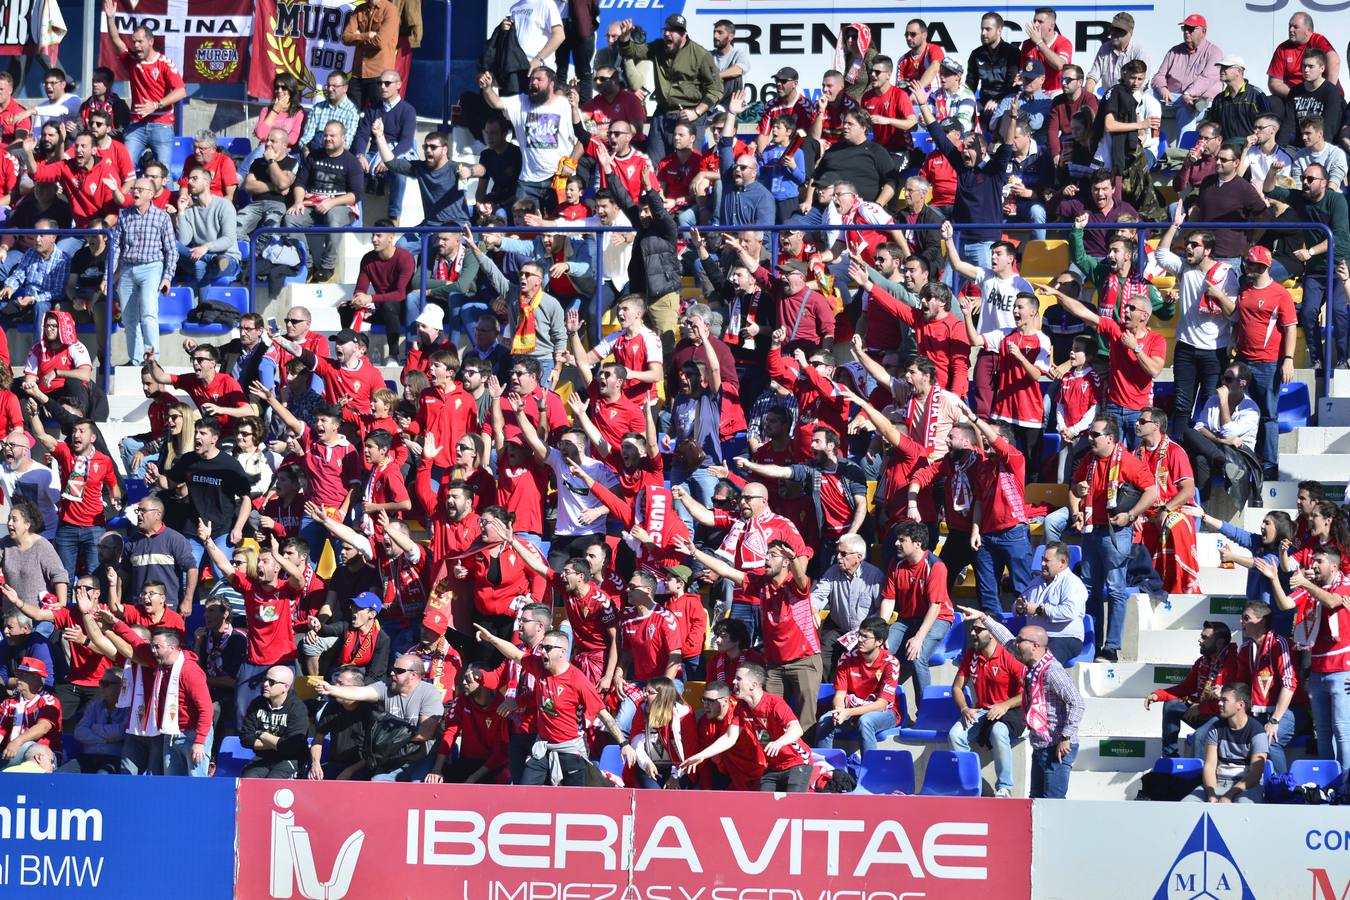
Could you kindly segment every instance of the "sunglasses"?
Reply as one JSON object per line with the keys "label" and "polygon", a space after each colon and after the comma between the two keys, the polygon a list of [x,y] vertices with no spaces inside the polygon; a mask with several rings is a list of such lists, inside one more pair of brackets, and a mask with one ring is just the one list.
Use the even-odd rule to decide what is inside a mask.
{"label": "sunglasses", "polygon": [[1087,436],[1091,439],[1096,439],[1105,436],[1105,432],[1097,431],[1088,431]]}
{"label": "sunglasses", "polygon": [[412,671],[411,669],[399,667],[391,667],[389,671],[395,675],[400,675],[408,673]]}
{"label": "sunglasses", "polygon": [[381,80],[380,84],[384,86],[390,86],[400,83],[396,80]]}
{"label": "sunglasses", "polygon": [[543,653],[548,653],[556,650],[561,652],[567,648],[559,645],[545,645],[541,644],[540,648]]}
{"label": "sunglasses", "polygon": [[308,320],[301,319],[297,318],[287,318],[283,321],[288,324],[299,324],[307,322]]}
{"label": "sunglasses", "polygon": [[263,685],[284,685],[288,683],[269,678],[265,678],[261,681]]}

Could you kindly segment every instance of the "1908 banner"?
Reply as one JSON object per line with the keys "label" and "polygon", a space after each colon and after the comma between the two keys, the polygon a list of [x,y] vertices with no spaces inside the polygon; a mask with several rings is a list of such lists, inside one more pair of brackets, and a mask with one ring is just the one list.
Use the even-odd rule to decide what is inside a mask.
{"label": "1908 banner", "polygon": [[341,43],[341,34],[354,4],[348,0],[255,0],[251,61],[247,90],[251,96],[271,98],[273,77],[283,72],[293,75],[303,87],[307,102],[319,98],[328,75],[332,71],[351,72],[354,49]]}

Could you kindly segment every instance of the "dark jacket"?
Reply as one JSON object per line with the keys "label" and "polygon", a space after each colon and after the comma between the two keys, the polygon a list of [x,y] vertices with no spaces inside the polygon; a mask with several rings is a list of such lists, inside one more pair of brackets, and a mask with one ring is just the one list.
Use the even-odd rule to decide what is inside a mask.
{"label": "dark jacket", "polygon": [[478,70],[491,73],[496,81],[496,89],[500,97],[513,96],[528,90],[529,62],[519,45],[514,30],[504,30],[499,23],[488,39],[484,49],[478,60]]}
{"label": "dark jacket", "polygon": [[[241,745],[247,749],[254,749],[256,757],[260,762],[274,763],[289,759],[300,763],[309,759],[307,737],[309,726],[309,715],[304,703],[291,691],[287,696],[280,709],[273,709],[269,701],[263,696],[258,696],[251,702],[243,719],[240,735]],[[264,733],[274,735],[280,739],[276,750],[261,750],[254,748],[255,741]]]}
{"label": "dark jacket", "polygon": [[[941,233],[938,229],[914,230],[911,235],[907,235],[912,254],[921,257],[928,265],[931,277],[936,277],[942,270],[945,263],[945,252],[942,245]],[[940,225],[945,219],[937,210],[930,206],[925,205],[919,213],[915,224],[930,225]],[[903,208],[895,217],[896,226],[902,231],[909,224],[908,211]]]}
{"label": "dark jacket", "polygon": [[[391,640],[387,631],[381,628],[376,639],[370,664],[362,668],[366,685],[382,681],[387,677],[390,662],[391,650]],[[349,622],[335,621],[322,626],[319,633],[321,637],[333,637],[337,639],[336,649],[340,655],[346,636],[351,629]]]}
{"label": "dark jacket", "polygon": [[967,165],[961,149],[953,145],[941,128],[934,128],[931,132],[935,146],[948,160],[956,171],[958,182],[952,219],[956,223],[987,223],[993,226],[990,230],[964,231],[961,237],[970,242],[996,241],[1002,237],[1002,217],[1003,189],[1008,179],[1007,166],[1013,152],[1012,142],[1006,142],[984,161],[972,167]]}
{"label": "dark jacket", "polygon": [[608,185],[616,201],[632,224],[637,235],[635,250],[631,257],[628,271],[630,288],[637,289],[653,301],[669,293],[678,293],[681,286],[681,273],[677,250],[678,228],[674,219],[665,208],[660,194],[655,191],[646,191],[641,200],[652,213],[651,224],[644,227],[639,217],[640,206],[629,195],[621,179],[611,178]]}

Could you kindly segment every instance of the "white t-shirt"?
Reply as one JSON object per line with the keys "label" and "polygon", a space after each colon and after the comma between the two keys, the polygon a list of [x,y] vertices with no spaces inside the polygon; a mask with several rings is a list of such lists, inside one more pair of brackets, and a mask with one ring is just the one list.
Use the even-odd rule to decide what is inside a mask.
{"label": "white t-shirt", "polygon": [[1267,154],[1257,145],[1248,148],[1246,153],[1248,160],[1248,177],[1258,188],[1262,186],[1273,163],[1277,160],[1284,163],[1287,174],[1292,167],[1294,161],[1288,152],[1277,145],[1271,153]]}
{"label": "white t-shirt", "polygon": [[1016,328],[1013,312],[1017,294],[1022,292],[1034,293],[1034,288],[1027,280],[1019,275],[1003,278],[995,277],[991,271],[977,267],[981,293],[981,301],[978,326],[981,332],[1010,331]]}
{"label": "white t-shirt", "polygon": [[[555,534],[565,537],[605,533],[606,522],[603,516],[588,525],[580,524],[579,517],[583,512],[603,505],[590,491],[586,484],[571,474],[567,461],[559,450],[550,447],[546,462],[554,473],[558,498]],[[617,484],[617,476],[612,468],[600,461],[584,456],[580,465],[593,479],[612,490]]]}
{"label": "white t-shirt", "polygon": [[1230,298],[1236,298],[1239,285],[1239,274],[1236,267],[1213,261],[1203,270],[1188,265],[1181,257],[1167,249],[1159,247],[1151,257],[1164,271],[1179,276],[1180,298],[1175,339],[1197,349],[1210,350],[1229,346],[1231,342],[1231,320],[1223,312],[1216,301],[1207,294],[1206,281],[1212,276]]}
{"label": "white t-shirt", "polygon": [[562,18],[557,5],[553,0],[518,0],[511,7],[509,12],[519,45],[528,60],[537,57],[547,44],[554,26],[562,27]]}
{"label": "white t-shirt", "polygon": [[576,141],[571,119],[571,108],[565,96],[558,95],[536,108],[525,94],[503,98],[503,113],[513,125],[517,142],[521,145],[523,159],[521,180],[528,182],[540,182],[548,180],[555,174],[562,159],[571,153]]}
{"label": "white t-shirt", "polygon": [[1260,409],[1250,397],[1244,397],[1227,425],[1220,427],[1219,420],[1220,415],[1218,395],[1210,396],[1205,406],[1194,416],[1193,425],[1203,425],[1212,432],[1222,437],[1238,437],[1248,449],[1254,451],[1260,423]]}
{"label": "white t-shirt", "polygon": [[43,519],[44,528],[41,534],[50,540],[54,538],[58,523],[58,505],[62,483],[56,471],[51,467],[45,467],[35,462],[28,470],[22,474],[0,467],[0,488],[3,492],[3,507],[6,512],[12,505],[15,497],[24,497],[34,502]]}

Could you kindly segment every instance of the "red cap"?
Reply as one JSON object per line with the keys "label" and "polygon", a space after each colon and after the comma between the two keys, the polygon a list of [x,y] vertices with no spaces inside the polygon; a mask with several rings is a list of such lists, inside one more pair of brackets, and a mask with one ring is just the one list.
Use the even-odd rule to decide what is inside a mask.
{"label": "red cap", "polygon": [[46,663],[39,659],[31,657],[23,657],[18,668],[18,672],[26,672],[36,674],[44,681],[48,678],[48,669]]}
{"label": "red cap", "polygon": [[1267,247],[1260,245],[1252,245],[1245,256],[1246,261],[1264,266],[1268,268],[1272,265],[1272,256],[1271,252]]}
{"label": "red cap", "polygon": [[1179,25],[1198,27],[1207,29],[1207,22],[1204,16],[1196,14],[1191,14]]}
{"label": "red cap", "polygon": [[450,625],[449,607],[451,596],[451,592],[447,590],[437,592],[434,588],[431,597],[427,600],[421,625],[439,635],[444,635]]}

